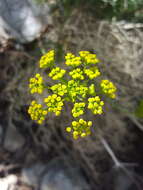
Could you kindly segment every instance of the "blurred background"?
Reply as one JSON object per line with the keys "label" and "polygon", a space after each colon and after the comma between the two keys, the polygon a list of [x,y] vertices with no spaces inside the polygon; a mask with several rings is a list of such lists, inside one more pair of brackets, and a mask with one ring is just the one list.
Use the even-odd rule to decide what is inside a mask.
{"label": "blurred background", "polygon": [[[31,0],[0,0],[0,190],[143,190],[143,79],[143,0]],[[71,119],[69,113],[69,107],[67,107],[60,117],[49,117],[44,125],[39,125],[32,121],[27,112],[28,107],[31,101],[34,97],[29,93],[28,84],[29,78],[39,71],[38,64],[40,57],[45,53],[51,49],[55,50],[59,64],[63,63],[65,53],[70,52],[77,54],[78,51],[85,50],[96,53],[101,62],[100,66],[104,77],[112,81],[118,88],[116,101],[107,103],[104,115],[94,117],[94,128],[91,136],[78,140],[73,140],[71,136],[65,132],[65,127]],[[39,101],[41,97],[36,97]]]}

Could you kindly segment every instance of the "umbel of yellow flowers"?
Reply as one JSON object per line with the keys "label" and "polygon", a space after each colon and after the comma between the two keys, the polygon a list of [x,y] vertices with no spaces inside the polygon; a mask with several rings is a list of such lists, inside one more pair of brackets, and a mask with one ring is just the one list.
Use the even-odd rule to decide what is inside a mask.
{"label": "umbel of yellow flowers", "polygon": [[[40,73],[35,74],[35,76],[29,79],[29,86],[31,94],[37,93],[42,95],[43,91],[47,92],[47,97],[44,98],[42,104],[40,104],[34,100],[29,107],[28,112],[30,115],[32,120],[35,120],[38,124],[42,124],[45,120],[47,115],[49,112],[53,113],[57,116],[59,116],[64,107],[64,102],[72,102],[73,106],[71,113],[72,118],[75,118],[70,125],[66,127],[66,131],[72,134],[73,138],[76,139],[85,137],[91,134],[92,121],[86,121],[83,119],[87,109],[88,109],[95,115],[101,115],[103,112],[104,100],[103,102],[104,95],[110,98],[114,99],[116,96],[116,87],[112,82],[107,79],[103,79],[100,71],[98,67],[99,60],[97,58],[96,54],[93,54],[88,51],[80,51],[78,57],[71,53],[66,53],[65,58],[64,69],[56,66],[55,61],[55,54],[54,50],[49,51],[49,52],[42,56],[39,62],[39,67],[42,69],[48,69],[44,72],[47,72],[47,76],[55,81],[55,84],[52,86],[48,86],[46,82],[44,82],[43,78]],[[100,80],[95,80],[98,76]]]}

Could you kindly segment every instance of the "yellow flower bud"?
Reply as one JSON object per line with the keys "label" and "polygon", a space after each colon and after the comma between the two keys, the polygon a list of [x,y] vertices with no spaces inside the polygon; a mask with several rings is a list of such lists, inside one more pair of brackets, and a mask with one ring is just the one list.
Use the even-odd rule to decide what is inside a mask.
{"label": "yellow flower bud", "polygon": [[88,121],[88,126],[91,127],[92,125],[92,121]]}
{"label": "yellow flower bud", "polygon": [[71,130],[71,127],[67,127],[66,130],[67,132],[71,132],[72,128]]}

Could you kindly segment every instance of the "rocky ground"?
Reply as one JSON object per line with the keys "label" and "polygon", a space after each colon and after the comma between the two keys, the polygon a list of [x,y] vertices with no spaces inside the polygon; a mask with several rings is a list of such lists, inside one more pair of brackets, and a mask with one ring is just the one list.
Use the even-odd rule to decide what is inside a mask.
{"label": "rocky ground", "polygon": [[[135,117],[134,112],[137,104],[143,96],[143,67],[142,58],[143,54],[142,35],[143,24],[139,23],[115,22],[100,21],[84,11],[76,9],[72,13],[68,19],[63,21],[58,10],[53,13],[53,24],[49,26],[47,31],[36,41],[26,45],[18,45],[12,42],[7,47],[0,55],[0,156],[0,190],[85,190],[134,190],[143,189],[143,148],[142,144],[143,134],[143,129],[142,120]],[[88,50],[96,52],[101,61],[101,68],[104,75],[110,79],[117,85],[118,91],[118,97],[116,101],[113,105],[107,103],[107,110],[102,117],[92,118],[95,123],[95,128],[91,136],[85,139],[75,141],[66,133],[64,128],[65,124],[70,118],[68,111],[68,106],[60,118],[50,117],[45,125],[39,126],[30,119],[27,110],[29,104],[32,98],[28,91],[28,80],[34,73],[38,71],[37,64],[42,52],[55,48],[59,56],[59,62],[62,58],[62,52],[72,51],[76,53],[80,50]]]}

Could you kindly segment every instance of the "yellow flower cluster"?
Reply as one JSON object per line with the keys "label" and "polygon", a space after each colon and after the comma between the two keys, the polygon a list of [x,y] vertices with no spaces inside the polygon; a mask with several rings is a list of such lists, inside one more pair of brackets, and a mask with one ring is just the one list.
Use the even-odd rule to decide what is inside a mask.
{"label": "yellow flower cluster", "polygon": [[103,92],[109,96],[109,97],[114,99],[116,97],[116,93],[115,95],[117,89],[116,88],[116,87],[113,83],[108,80],[102,80],[100,86],[101,84],[101,88]]}
{"label": "yellow flower cluster", "polygon": [[85,137],[91,134],[91,130],[90,129],[92,125],[92,121],[86,121],[82,119],[77,120],[79,121],[74,121],[72,122],[72,126],[67,127],[66,130],[66,131],[70,133],[71,131],[73,136],[74,139],[78,139],[80,137]]}
{"label": "yellow flower cluster", "polygon": [[94,115],[95,114],[102,114],[103,112],[102,107],[104,104],[104,102],[100,100],[100,97],[98,96],[94,96],[96,97],[88,98],[88,103],[89,101],[88,105],[88,109],[91,109]]}
{"label": "yellow flower cluster", "polygon": [[91,84],[88,89],[88,93],[91,95],[95,95],[96,94],[95,91],[95,85],[93,84]]}
{"label": "yellow flower cluster", "polygon": [[45,119],[45,117],[48,113],[48,111],[43,109],[41,104],[37,104],[36,101],[32,101],[30,106],[29,107],[28,112],[30,115],[32,120],[34,120],[38,122],[38,124],[42,124]]}
{"label": "yellow flower cluster", "polygon": [[88,87],[85,86],[80,84],[77,82],[73,80],[69,80],[71,81],[68,81],[68,93],[71,98],[71,99],[74,103],[76,99],[80,99],[81,97],[84,98],[85,98],[88,91]]}
{"label": "yellow flower cluster", "polygon": [[73,109],[72,108],[72,113],[73,117],[78,117],[83,114],[84,114],[85,103],[83,102],[79,102],[81,103],[75,103]]}
{"label": "yellow flower cluster", "polygon": [[84,77],[83,72],[80,68],[76,68],[78,69],[75,69],[70,72],[69,73],[70,76],[74,79],[84,80]]}
{"label": "yellow flower cluster", "polygon": [[49,78],[50,76],[53,80],[57,80],[62,78],[66,72],[66,70],[59,68],[61,67],[57,67],[53,69],[52,69],[50,73],[49,74]]}
{"label": "yellow flower cluster", "polygon": [[66,62],[64,63],[68,66],[72,66],[75,67],[81,65],[82,63],[81,58],[79,57],[77,57],[71,53],[67,53],[65,57]]}
{"label": "yellow flower cluster", "polygon": [[34,76],[36,77],[30,78],[30,81],[29,86],[31,94],[36,93],[42,94],[41,93],[43,92],[44,88],[43,79],[39,73],[38,73]]}
{"label": "yellow flower cluster", "polygon": [[59,83],[54,85],[51,87],[51,89],[52,91],[57,94],[61,96],[63,96],[66,92],[67,94],[67,86],[63,84]]}
{"label": "yellow flower cluster", "polygon": [[93,67],[89,69],[84,69],[84,73],[90,78],[88,79],[92,79],[91,80],[99,76],[100,76],[101,73],[100,72],[98,68],[97,67]]}
{"label": "yellow flower cluster", "polygon": [[50,51],[41,57],[39,65],[40,65],[40,68],[46,68],[52,66],[54,62],[54,54],[55,56],[54,50],[52,50]]}
{"label": "yellow flower cluster", "polygon": [[88,51],[80,51],[79,53],[80,57],[84,59],[84,58],[90,54],[90,52]]}
{"label": "yellow flower cluster", "polygon": [[99,61],[96,56],[96,54],[93,54],[88,51],[80,51],[79,53],[84,62],[85,65],[89,65],[98,63]]}
{"label": "yellow flower cluster", "polygon": [[49,113],[50,112],[54,112],[56,116],[60,115],[62,109],[63,103],[63,101],[60,96],[55,95],[57,94],[52,94],[54,95],[51,95],[44,99],[44,101],[46,104],[48,108]]}
{"label": "yellow flower cluster", "polygon": [[37,93],[41,94],[46,87],[50,95],[44,99],[45,107],[33,100],[29,107],[28,112],[33,120],[37,121],[40,125],[45,119],[46,115],[50,112],[54,113],[56,116],[60,115],[65,101],[74,103],[72,108],[71,113],[74,118],[78,118],[77,120],[72,122],[71,126],[68,126],[66,129],[67,132],[71,132],[74,139],[78,139],[80,137],[85,137],[91,134],[91,130],[92,122],[90,121],[86,121],[79,116],[83,115],[87,108],[93,112],[93,114],[103,114],[103,109],[104,103],[97,94],[101,92],[107,94],[111,98],[115,98],[116,88],[113,83],[108,80],[101,80],[100,84],[100,88],[98,88],[98,80],[97,83],[97,88],[93,81],[95,78],[101,75],[100,71],[96,65],[99,61],[96,56],[96,54],[93,54],[88,51],[80,51],[79,56],[75,56],[75,55],[71,53],[67,53],[65,57],[65,67],[68,69],[63,69],[54,65],[55,57],[54,49],[42,56],[39,64],[41,68],[50,68],[45,70],[48,72],[49,70],[48,76],[55,80],[60,80],[52,86],[45,86],[42,76],[38,73],[32,78],[30,80],[29,86],[31,93]]}

